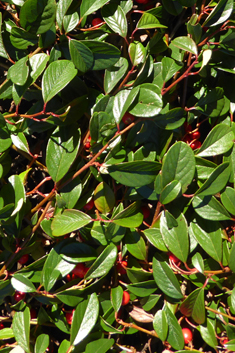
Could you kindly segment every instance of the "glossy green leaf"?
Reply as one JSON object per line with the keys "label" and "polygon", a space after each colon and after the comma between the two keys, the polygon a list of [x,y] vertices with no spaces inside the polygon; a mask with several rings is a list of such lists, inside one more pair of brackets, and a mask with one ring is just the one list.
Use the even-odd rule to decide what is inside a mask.
{"label": "glossy green leaf", "polygon": [[143,219],[143,215],[140,208],[138,203],[136,202],[133,203],[113,217],[112,221],[116,224],[123,227],[129,227],[127,228],[138,227],[142,223]]}
{"label": "glossy green leaf", "polygon": [[83,301],[79,304],[78,305],[74,313],[71,330],[71,335],[70,339],[71,345],[76,345],[82,341],[90,332],[94,326],[97,320],[99,312],[99,302],[96,293],[93,293],[88,299]]}
{"label": "glossy green leaf", "polygon": [[63,25],[65,32],[66,33],[67,33],[75,29],[79,22],[79,16],[78,12],[74,12],[71,14],[66,14],[63,19]]}
{"label": "glossy green leaf", "polygon": [[230,215],[220,202],[213,196],[195,196],[192,203],[195,211],[199,215],[203,218],[205,219],[212,220],[227,220],[231,219]]}
{"label": "glossy green leaf", "polygon": [[139,88],[135,88],[131,90],[122,90],[115,95],[113,105],[113,113],[116,123],[119,124],[122,118],[126,112],[137,96],[139,92]]}
{"label": "glossy green leaf", "polygon": [[235,349],[235,339],[231,340],[228,340],[230,341],[225,344],[224,345],[225,348],[230,351],[234,351]]}
{"label": "glossy green leaf", "polygon": [[20,24],[26,31],[37,34],[41,34],[44,33],[50,29],[55,20],[56,14],[56,2],[53,0],[44,0],[39,3],[37,0],[26,0],[21,8],[20,13]]}
{"label": "glossy green leaf", "polygon": [[233,215],[235,215],[235,191],[234,189],[230,187],[226,187],[226,188],[221,194],[221,200],[224,207]]}
{"label": "glossy green leaf", "polygon": [[222,258],[222,235],[220,227],[219,228],[219,223],[203,222],[202,226],[195,222],[191,222],[190,226],[190,230],[193,235],[196,239],[202,248],[216,261],[220,263]]}
{"label": "glossy green leaf", "polygon": [[61,248],[60,252],[60,256],[65,260],[72,263],[76,264],[82,262],[95,260],[97,256],[95,250],[90,246],[88,244],[76,242],[72,242],[68,244],[67,244]]}
{"label": "glossy green leaf", "polygon": [[221,164],[211,173],[211,174],[205,182],[195,194],[196,195],[200,194],[201,196],[214,195],[222,190],[226,185],[228,181],[230,174],[230,166],[229,162],[225,162]]}
{"label": "glossy green leaf", "polygon": [[136,66],[140,64],[140,63],[144,63],[144,61],[146,57],[146,50],[142,43],[138,42],[139,41],[135,41],[131,43],[128,48],[129,56],[133,66]]}
{"label": "glossy green leaf", "polygon": [[181,326],[180,325],[178,322],[176,317],[172,312],[166,305],[163,310],[165,312],[168,325],[168,329],[167,340],[172,347],[177,350],[179,350],[183,348],[184,346],[184,340]]}
{"label": "glossy green leaf", "polygon": [[235,243],[233,243],[232,250],[231,248],[229,259],[229,264],[228,262],[229,267],[234,274],[235,272]]}
{"label": "glossy green leaf", "polygon": [[137,104],[132,104],[135,106],[129,112],[135,116],[148,118],[157,115],[161,110],[163,104],[162,99],[160,92],[159,87],[153,84],[147,83],[143,84],[142,84],[138,87],[140,88],[139,93],[137,97]]}
{"label": "glossy green leaf", "polygon": [[44,353],[48,347],[49,345],[49,335],[45,334],[41,334],[37,337],[35,345],[34,353]]}
{"label": "glossy green leaf", "polygon": [[139,187],[150,184],[156,177],[161,167],[161,164],[157,162],[145,161],[136,161],[132,162],[126,162],[108,166],[108,171],[112,178],[124,185],[134,187]]}
{"label": "glossy green leaf", "polygon": [[186,191],[188,186],[192,181],[194,176],[195,170],[195,158],[192,149],[185,143],[180,141],[176,143],[170,148],[165,156],[163,163],[162,172],[162,187],[164,187],[171,182],[175,180],[181,182],[182,192],[183,193]]}
{"label": "glossy green leaf", "polygon": [[205,26],[215,26],[226,21],[230,16],[233,10],[233,0],[220,0],[219,2],[210,13],[203,24]]}
{"label": "glossy green leaf", "polygon": [[164,310],[158,310],[154,316],[153,323],[153,325],[154,329],[159,337],[162,341],[166,341],[167,336],[168,332],[168,327],[167,318]]}
{"label": "glossy green leaf", "polygon": [[181,108],[174,108],[165,113],[159,114],[155,117],[153,118],[156,125],[162,129],[171,130],[173,130],[179,128],[185,121],[185,111]]}
{"label": "glossy green leaf", "polygon": [[161,204],[165,204],[164,205],[169,203],[178,197],[181,192],[181,184],[179,181],[173,180],[173,181],[164,187],[160,195],[160,200]]}
{"label": "glossy green leaf", "polygon": [[77,74],[77,70],[75,69],[74,65],[71,61],[67,60],[60,60],[58,61],[52,62],[45,71],[42,80],[42,93],[45,104],[49,101],[57,94],[66,86],[69,84],[76,75]]}
{"label": "glossy green leaf", "polygon": [[144,240],[137,231],[130,231],[126,234],[126,238],[125,244],[127,248],[128,251],[135,257],[140,260],[143,260],[143,262],[146,258],[146,246]]}
{"label": "glossy green leaf", "polygon": [[180,285],[174,273],[165,260],[160,254],[156,253],[153,258],[153,273],[154,279],[159,288],[168,296],[172,298],[177,299],[179,300],[183,298],[183,296],[181,292]]}
{"label": "glossy green leaf", "polygon": [[8,55],[4,46],[3,40],[2,37],[2,13],[0,13],[0,57],[2,57],[6,59],[8,59]]}
{"label": "glossy green leaf", "polygon": [[105,339],[106,338],[102,338],[98,340],[96,340],[87,344],[86,347],[85,353],[94,353],[94,351],[97,353],[105,353],[110,350],[110,349],[114,344],[115,340],[111,338]]}
{"label": "glossy green leaf", "polygon": [[192,318],[195,322],[199,324],[203,324],[205,321],[206,316],[205,315],[204,291],[204,289],[203,288],[199,288],[189,294],[189,296],[182,302],[180,306],[180,310],[183,315],[187,317],[192,317]]}
{"label": "glossy green leaf", "polygon": [[61,214],[57,214],[53,220],[52,223],[52,232],[53,236],[61,236],[81,228],[90,223],[92,219],[91,218],[90,216],[78,210],[66,210]]}
{"label": "glossy green leaf", "polygon": [[199,272],[203,273],[204,271],[204,264],[202,255],[198,252],[194,254],[192,258],[192,264]]}
{"label": "glossy green leaf", "polygon": [[146,297],[150,295],[156,291],[157,289],[156,282],[152,280],[147,281],[135,283],[134,283],[127,285],[127,288],[130,292],[139,297]]}
{"label": "glossy green leaf", "polygon": [[5,151],[12,145],[12,141],[9,133],[5,128],[1,128],[0,131],[0,152],[4,152]]}
{"label": "glossy green leaf", "polygon": [[195,156],[196,164],[196,170],[198,178],[199,179],[207,179],[216,167],[217,166],[216,164],[212,162],[197,156]]}
{"label": "glossy green leaf", "polygon": [[63,21],[64,17],[72,2],[72,0],[60,0],[57,2],[56,19],[57,23],[60,29],[61,32],[63,28]]}
{"label": "glossy green leaf", "polygon": [[14,289],[18,291],[27,293],[28,292],[36,292],[36,289],[32,282],[26,277],[21,274],[16,274],[12,277],[11,282],[11,283]]}
{"label": "glossy green leaf", "polygon": [[76,158],[80,143],[80,131],[76,125],[71,125],[65,129],[58,127],[53,133],[50,138],[47,146],[46,163],[49,173],[53,180],[57,182],[63,178]]}
{"label": "glossy green leaf", "polygon": [[111,302],[113,307],[116,313],[117,312],[118,312],[122,304],[123,294],[123,290],[121,286],[119,286],[111,288]]}
{"label": "glossy green leaf", "polygon": [[23,311],[19,311],[14,314],[12,327],[15,338],[19,346],[24,349],[27,353],[31,353],[29,341],[30,335],[30,311],[28,307],[26,306]]}
{"label": "glossy green leaf", "polygon": [[95,206],[101,213],[106,214],[110,212],[113,208],[115,204],[115,196],[113,191],[110,187],[109,185],[104,182],[101,182],[96,188],[94,192],[94,200]]}
{"label": "glossy green leaf", "polygon": [[144,12],[137,24],[136,28],[141,29],[161,28],[167,28],[167,26],[162,25],[155,16],[150,13]]}
{"label": "glossy green leaf", "polygon": [[0,340],[4,340],[12,338],[14,338],[14,334],[12,328],[7,328],[9,327],[5,328],[4,328],[0,330]]}
{"label": "glossy green leaf", "polygon": [[175,75],[177,71],[179,71],[182,67],[182,65],[181,65],[171,58],[167,57],[164,57],[162,60],[162,76],[163,80],[165,83]]}
{"label": "glossy green leaf", "polygon": [[233,146],[234,134],[230,127],[228,125],[222,124],[218,124],[213,128],[207,136],[200,149],[199,150],[197,155],[201,157],[207,157],[222,154],[226,152]]}
{"label": "glossy green leaf", "polygon": [[91,266],[85,276],[86,279],[101,277],[109,272],[113,265],[116,260],[117,254],[117,247],[113,244],[109,244],[103,251]]}
{"label": "glossy green leaf", "polygon": [[82,191],[82,184],[79,178],[80,177],[78,177],[74,179],[69,183],[62,188],[60,194],[62,198],[66,203],[66,208],[71,209],[75,206],[77,202],[81,195]]}
{"label": "glossy green leaf", "polygon": [[216,337],[215,329],[212,323],[209,319],[207,319],[207,323],[203,325],[200,325],[200,332],[203,340],[210,346],[215,349],[218,343]]}
{"label": "glossy green leaf", "polygon": [[171,43],[178,48],[196,55],[198,54],[197,50],[197,46],[195,42],[194,42],[192,38],[184,36],[180,37],[176,37]]}
{"label": "glossy green leaf", "polygon": [[27,49],[29,45],[35,45],[38,41],[38,37],[34,34],[27,32],[21,28],[17,27],[13,27],[11,31],[10,40],[14,47],[15,47],[18,49]]}
{"label": "glossy green leaf", "polygon": [[168,250],[163,240],[162,235],[159,228],[156,228],[152,227],[154,228],[149,228],[145,230],[144,229],[144,233],[149,242],[158,249],[162,251],[163,251],[167,252]]}
{"label": "glossy green leaf", "polygon": [[80,41],[74,40],[70,40],[69,43],[69,49],[72,61],[77,69],[83,73],[87,71],[92,68],[94,60],[92,51],[85,45]]}
{"label": "glossy green leaf", "polygon": [[28,56],[25,56],[9,68],[7,77],[14,83],[21,86],[25,84],[28,77],[29,72],[28,61]]}
{"label": "glossy green leaf", "polygon": [[79,42],[87,46],[93,54],[94,60],[93,65],[91,69],[94,70],[103,70],[108,68],[113,65],[119,60],[120,56],[120,50],[116,47],[115,46],[105,42],[101,42],[94,40],[84,40]]}
{"label": "glossy green leaf", "polygon": [[105,5],[102,9],[102,15],[105,21],[108,25],[114,32],[115,33],[119,34],[121,37],[125,38],[127,34],[127,21],[125,13],[120,5],[116,6],[115,4],[107,4],[109,5]]}
{"label": "glossy green leaf", "polygon": [[80,14],[81,18],[85,17],[101,8],[104,5],[109,1],[105,0],[83,0],[81,4],[80,10]]}
{"label": "glossy green leaf", "polygon": [[[104,87],[106,94],[110,93],[121,79],[123,78],[126,73],[128,69],[128,62],[126,58],[120,57],[120,58],[114,65],[110,67],[105,70],[104,83]],[[119,93],[122,92],[124,91],[120,91]],[[116,94],[115,98],[117,96]]]}
{"label": "glossy green leaf", "polygon": [[160,230],[165,244],[170,251],[178,258],[182,261],[186,263],[189,251],[189,243],[187,227],[187,223],[185,218],[183,214],[182,214],[176,219],[178,224],[177,227],[169,227],[167,223],[167,220],[164,213],[161,214],[160,223]]}

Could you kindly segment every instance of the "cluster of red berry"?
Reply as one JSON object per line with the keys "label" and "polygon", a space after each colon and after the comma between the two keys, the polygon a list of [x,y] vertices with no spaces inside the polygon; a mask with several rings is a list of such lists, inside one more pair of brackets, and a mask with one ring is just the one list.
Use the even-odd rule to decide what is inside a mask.
{"label": "cluster of red berry", "polygon": [[183,139],[183,141],[190,145],[190,147],[194,150],[198,149],[201,147],[201,143],[199,140],[199,139],[201,135],[199,131],[197,130],[192,131],[192,127],[191,125],[186,123],[184,126],[186,134]]}
{"label": "cluster of red berry", "polygon": [[84,278],[84,277],[89,269],[90,268],[86,267],[83,263],[78,263],[75,268],[71,271],[71,274],[67,274],[66,278],[68,282],[74,279],[79,278]]}

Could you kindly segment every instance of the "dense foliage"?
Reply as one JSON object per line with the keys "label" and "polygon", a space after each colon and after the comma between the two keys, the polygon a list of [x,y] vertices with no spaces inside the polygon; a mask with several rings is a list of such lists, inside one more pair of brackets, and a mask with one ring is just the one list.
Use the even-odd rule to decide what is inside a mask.
{"label": "dense foliage", "polygon": [[0,353],[82,352],[143,352],[156,353],[165,351],[220,352],[235,351],[235,247],[234,240],[235,202],[235,126],[233,119],[235,108],[235,20],[233,0],[71,0],[9,0],[0,2],[0,173],[1,179],[0,202],[1,241],[0,250]]}

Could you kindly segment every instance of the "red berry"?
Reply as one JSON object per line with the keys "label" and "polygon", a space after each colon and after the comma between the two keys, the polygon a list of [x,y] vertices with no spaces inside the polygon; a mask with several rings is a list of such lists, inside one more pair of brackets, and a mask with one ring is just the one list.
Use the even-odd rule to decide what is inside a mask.
{"label": "red berry", "polygon": [[74,269],[72,270],[72,274],[73,274],[77,277],[81,278],[85,278],[84,277],[87,272],[89,268],[88,268],[82,263],[78,263]]}
{"label": "red berry", "polygon": [[73,309],[72,312],[67,312],[65,315],[66,319],[68,324],[71,325],[72,323],[74,313],[75,309]]}
{"label": "red berry", "polygon": [[135,119],[133,115],[128,112],[126,112],[123,117],[122,120],[125,125],[127,125],[131,124],[134,120]]}
{"label": "red berry", "polygon": [[90,211],[94,206],[94,200],[92,199],[83,207],[85,211]]}
{"label": "red berry", "polygon": [[92,21],[92,26],[97,26],[102,24],[103,22],[103,20],[102,19],[97,17],[98,18],[94,18]]}
{"label": "red berry", "polygon": [[184,142],[188,144],[191,144],[189,143],[193,140],[192,139],[190,134],[186,134],[183,139]]}
{"label": "red berry", "polygon": [[168,252],[169,260],[173,262],[174,263],[178,264],[180,261],[175,255],[170,252]]}
{"label": "red berry", "polygon": [[182,331],[184,339],[185,344],[187,344],[192,341],[193,336],[192,331],[188,328],[183,328]]}
{"label": "red berry", "polygon": [[194,150],[199,149],[201,146],[201,142],[197,140],[195,141],[194,142],[190,144],[190,147]]}
{"label": "red berry", "polygon": [[222,345],[226,345],[229,341],[230,340],[226,337],[223,337],[223,339],[222,337],[220,341]]}
{"label": "red berry", "polygon": [[202,27],[203,31],[206,32],[208,32],[206,31],[210,28],[208,27]]}
{"label": "red berry", "polygon": [[127,291],[123,291],[123,295],[122,304],[124,306],[128,304],[130,300],[130,296],[128,292]]}
{"label": "red berry", "polygon": [[14,298],[16,302],[18,302],[24,299],[26,294],[24,292],[16,291],[14,295]]}
{"label": "red berry", "polygon": [[185,121],[184,126],[185,132],[191,132],[192,130],[192,126],[186,122]]}
{"label": "red berry", "polygon": [[141,209],[145,220],[146,219],[150,216],[150,209],[146,206],[142,206]]}
{"label": "red berry", "polygon": [[69,282],[75,279],[76,279],[76,277],[74,273],[70,273],[72,274],[67,274],[66,277],[67,281]]}
{"label": "red berry", "polygon": [[127,261],[122,261],[117,264],[117,269],[118,273],[122,275],[125,274],[126,274],[126,269],[123,267],[127,267],[128,265]]}
{"label": "red berry", "polygon": [[196,139],[197,141],[199,139],[201,135],[199,131],[196,131],[192,133],[191,136],[192,140]]}
{"label": "red berry", "polygon": [[28,262],[29,258],[29,255],[27,254],[23,255],[18,261],[21,265],[23,265]]}
{"label": "red berry", "polygon": [[146,4],[150,2],[152,0],[134,0],[139,4]]}
{"label": "red berry", "polygon": [[31,308],[30,311],[30,315],[31,319],[33,319],[37,318],[37,311],[33,308]]}
{"label": "red berry", "polygon": [[4,324],[2,323],[0,323],[0,330],[4,328]]}

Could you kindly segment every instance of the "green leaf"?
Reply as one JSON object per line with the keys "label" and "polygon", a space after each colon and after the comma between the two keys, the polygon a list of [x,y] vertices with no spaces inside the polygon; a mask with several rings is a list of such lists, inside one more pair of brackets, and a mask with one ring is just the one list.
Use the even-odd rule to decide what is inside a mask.
{"label": "green leaf", "polygon": [[[104,89],[106,94],[110,93],[114,88],[117,84],[123,77],[126,73],[128,69],[128,62],[126,58],[120,57],[120,58],[114,65],[110,67],[105,70],[104,83]],[[120,91],[119,93],[122,92],[124,91]],[[117,95],[113,98],[115,99],[115,98]]]}
{"label": "green leaf", "polygon": [[108,214],[113,208],[115,204],[115,196],[113,191],[110,187],[109,185],[104,182],[101,182],[96,188],[94,192],[94,200],[95,206],[100,212],[104,214]]}
{"label": "green leaf", "polygon": [[43,0],[39,2],[36,0],[26,0],[20,11],[20,23],[23,28],[28,32],[32,33],[41,34],[46,32],[50,29],[53,24],[55,20],[56,14],[56,2],[53,0]]}
{"label": "green leaf", "polygon": [[113,179],[124,185],[134,187],[140,187],[149,184],[154,181],[161,167],[161,164],[157,162],[147,161],[135,161],[133,162],[127,162],[111,165],[107,167],[109,173]]}
{"label": "green leaf", "polygon": [[93,341],[94,342],[89,342],[86,346],[86,348],[85,353],[105,353],[110,350],[110,349],[114,344],[115,343],[114,339],[110,338],[106,339],[102,338],[101,339]]}
{"label": "green leaf", "polygon": [[11,139],[13,144],[19,149],[29,154],[30,154],[28,143],[26,138],[24,134],[20,132],[17,134],[11,134]]}
{"label": "green leaf", "polygon": [[81,18],[82,18],[91,14],[99,9],[109,1],[105,0],[82,0],[82,2],[80,8],[80,14]]}
{"label": "green leaf", "polygon": [[231,340],[225,344],[224,345],[225,348],[229,351],[234,351],[235,349],[235,339],[234,339],[232,340]]}
{"label": "green leaf", "polygon": [[231,218],[228,212],[227,211],[217,199],[213,196],[201,196],[195,196],[192,203],[195,211],[199,215],[203,218],[205,219],[212,220],[230,220]]}
{"label": "green leaf", "polygon": [[209,15],[204,22],[203,25],[204,26],[210,27],[215,26],[224,22],[229,18],[233,10],[233,4],[234,4],[233,0],[220,0],[219,2],[210,13]]}
{"label": "green leaf", "polygon": [[233,215],[235,215],[235,191],[234,189],[230,187],[226,187],[226,189],[221,194],[221,200],[224,207]]}
{"label": "green leaf", "polygon": [[136,202],[134,202],[122,211],[117,214],[117,216],[116,214],[112,220],[112,222],[123,227],[127,227],[129,228],[141,226],[139,225],[142,224],[143,220],[143,215],[140,208],[138,203]]}
{"label": "green leaf", "polygon": [[197,156],[203,157],[207,157],[222,154],[226,152],[233,146],[234,134],[232,130],[228,125],[222,124],[218,124],[210,131],[202,145],[197,154]]}
{"label": "green leaf", "polygon": [[142,43],[138,42],[139,41],[135,41],[131,43],[128,48],[129,56],[133,66],[136,66],[140,64],[140,63],[144,63],[144,61],[146,57],[146,50]]}
{"label": "green leaf", "polygon": [[170,227],[168,226],[166,217],[164,212],[162,212],[160,220],[160,230],[165,244],[170,251],[178,258],[182,261],[186,263],[189,251],[189,243],[187,227],[187,223],[185,218],[183,214],[182,214],[176,219],[178,224],[176,227]]}
{"label": "green leaf", "polygon": [[167,57],[164,57],[162,60],[162,76],[163,80],[165,83],[175,75],[177,71],[179,71],[182,67],[182,65],[178,63],[176,63],[176,61],[171,58]]}
{"label": "green leaf", "polygon": [[68,262],[76,264],[82,262],[90,261],[95,260],[97,256],[94,248],[84,243],[74,242],[70,242],[72,243],[67,244],[61,248],[60,252],[60,256],[65,260]]}
{"label": "green leaf", "polygon": [[233,243],[232,248],[230,252],[229,260],[229,264],[228,262],[229,267],[234,274],[235,272],[235,243]]}
{"label": "green leaf", "polygon": [[181,192],[181,184],[179,181],[173,180],[173,181],[164,187],[160,195],[160,200],[161,204],[165,205],[165,204],[169,203],[178,197]]}
{"label": "green leaf", "polygon": [[142,15],[142,16],[138,22],[136,28],[141,29],[162,28],[167,28],[167,26],[162,25],[155,16],[149,13],[145,12]]}
{"label": "green leaf", "polygon": [[12,338],[14,338],[14,334],[12,329],[10,328],[4,328],[0,330],[0,340],[4,340]]}
{"label": "green leaf", "polygon": [[229,179],[230,175],[230,166],[229,162],[225,162],[221,164],[211,173],[211,174],[204,184],[199,188],[195,194],[196,195],[200,194],[201,196],[204,195],[204,196],[209,195],[214,195],[222,190],[226,185]]}
{"label": "green leaf", "polygon": [[9,68],[7,77],[14,83],[21,86],[25,84],[28,77],[29,72],[29,68],[27,65],[28,60],[28,56],[25,56]]}
{"label": "green leaf", "polygon": [[183,336],[182,329],[176,318],[176,317],[172,312],[166,305],[163,309],[166,315],[168,326],[168,331],[167,340],[168,342],[174,349],[179,350],[183,348],[184,346],[184,340]]}
{"label": "green leaf", "polygon": [[103,251],[91,266],[85,276],[86,279],[95,278],[100,277],[107,274],[109,272],[116,260],[117,254],[117,249],[116,245],[112,244],[109,244]]}
{"label": "green leaf", "polygon": [[61,214],[57,214],[53,220],[52,223],[52,232],[53,236],[61,236],[81,228],[90,223],[92,220],[90,216],[78,210],[66,210]]}
{"label": "green leaf", "polygon": [[130,109],[130,113],[134,115],[135,116],[148,118],[157,115],[161,110],[163,104],[162,99],[159,88],[157,85],[149,83],[144,83],[139,86],[139,93],[137,97],[138,102],[136,103],[138,104],[134,104],[133,103],[134,107]]}
{"label": "green leaf", "polygon": [[192,260],[192,264],[199,272],[203,273],[204,271],[204,264],[202,255],[198,252],[197,253],[196,252],[194,256],[193,254]]}
{"label": "green leaf", "polygon": [[137,231],[130,231],[126,234],[125,243],[127,249],[133,256],[140,260],[141,260],[145,261],[146,257],[146,246],[144,240]]}
{"label": "green leaf", "polygon": [[78,304],[77,308],[75,310],[72,323],[71,332],[71,337],[70,339],[71,345],[76,345],[82,341],[90,332],[93,328],[97,320],[99,312],[99,302],[96,293],[92,293],[90,297],[86,300],[85,300]]}
{"label": "green leaf", "polygon": [[60,194],[62,198],[66,203],[66,208],[71,209],[75,206],[77,202],[81,195],[82,191],[82,185],[81,181],[79,177],[78,177],[74,179],[62,188]]}
{"label": "green leaf", "polygon": [[64,17],[70,6],[72,2],[72,0],[59,0],[57,3],[56,20],[60,30],[62,33],[63,25],[63,21]]}
{"label": "green leaf", "polygon": [[14,275],[11,280],[11,283],[13,287],[14,288],[18,291],[25,292],[25,293],[32,292],[36,292],[36,289],[32,282],[26,277],[21,274],[14,274]]}
{"label": "green leaf", "polygon": [[120,50],[116,47],[115,46],[105,42],[101,42],[94,40],[84,40],[79,42],[84,44],[90,49],[93,54],[94,60],[93,65],[91,69],[94,70],[103,70],[108,68],[113,65],[119,60],[120,56]]}
{"label": "green leaf", "polygon": [[149,242],[158,249],[162,251],[168,252],[166,251],[168,251],[167,247],[166,247],[164,242],[159,228],[149,228],[145,230],[144,229],[144,233]]}
{"label": "green leaf", "polygon": [[49,335],[45,334],[41,334],[37,337],[35,345],[34,353],[44,353],[49,346]]}
{"label": "green leaf", "polygon": [[197,46],[195,42],[194,42],[192,38],[184,36],[180,37],[176,37],[176,38],[172,40],[171,44],[177,47],[178,48],[196,55],[198,54],[197,50]]}
{"label": "green leaf", "polygon": [[207,222],[203,221],[201,227],[198,223],[194,222],[191,222],[190,226],[190,230],[193,235],[196,239],[202,248],[216,261],[220,263],[222,259],[222,235],[219,223],[211,222]]}
{"label": "green leaf", "polygon": [[167,318],[164,310],[158,310],[155,315],[153,321],[153,325],[154,329],[159,337],[161,341],[166,341],[167,336],[168,332],[168,327]]}
{"label": "green leaf", "polygon": [[157,289],[156,282],[152,280],[148,280],[150,281],[139,282],[127,285],[127,288],[130,292],[139,297],[145,297],[150,295],[156,291]]}
{"label": "green leaf", "polygon": [[14,314],[12,327],[15,338],[19,346],[24,349],[27,353],[31,353],[29,341],[30,333],[30,311],[28,307],[26,306],[23,311],[19,311]]}
{"label": "green leaf", "polygon": [[180,2],[175,0],[162,0],[163,7],[165,8],[167,12],[175,16],[179,15],[182,12],[183,8]]}
{"label": "green leaf", "polygon": [[2,57],[6,59],[8,59],[8,55],[4,46],[3,40],[2,37],[2,13],[0,13],[0,57]]}
{"label": "green leaf", "polygon": [[216,349],[218,343],[216,337],[215,329],[213,325],[209,319],[207,319],[207,324],[201,325],[200,326],[200,332],[203,340],[210,346],[215,349]]}
{"label": "green leaf", "polygon": [[[161,290],[168,296],[175,299],[179,300],[183,298],[178,280],[174,273],[163,257],[160,254],[156,253],[153,258],[153,276],[156,283]],[[175,349],[179,349],[181,348],[177,348]]]}
{"label": "green leaf", "polygon": [[69,43],[69,49],[71,57],[72,60],[76,68],[83,73],[87,71],[92,68],[94,60],[92,51],[85,45],[80,41],[74,40],[70,40]]}
{"label": "green leaf", "polygon": [[116,313],[117,312],[118,312],[122,304],[123,294],[123,290],[121,286],[119,286],[111,288],[111,302],[113,307]]}
{"label": "green leaf", "polygon": [[58,60],[60,61],[55,61],[51,63],[45,71],[42,80],[42,93],[45,104],[49,101],[57,94],[66,86],[70,83],[77,73],[77,69],[75,69],[74,65],[71,61],[67,60]]}
{"label": "green leaf", "polygon": [[205,321],[206,316],[205,315],[204,291],[204,288],[199,288],[190,293],[189,296],[181,303],[180,308],[180,310],[183,315],[187,317],[192,317],[192,318],[195,322],[199,324],[203,324]]}
{"label": "green leaf", "polygon": [[192,181],[194,176],[195,170],[195,158],[192,150],[186,143],[179,141],[174,144],[168,151],[164,158],[163,162],[162,173],[162,187],[164,187],[171,182],[175,180],[181,182],[182,192],[183,193],[186,191],[188,186]]}
{"label": "green leaf", "polygon": [[46,161],[47,168],[50,175],[55,182],[57,182],[63,178],[66,174],[74,161],[77,155],[80,143],[80,129],[78,129],[76,125],[71,124],[70,126],[65,128],[59,127],[54,131],[50,138],[47,146]]}
{"label": "green leaf", "polygon": [[37,35],[27,32],[21,28],[17,27],[13,27],[11,31],[10,40],[12,44],[12,45],[18,49],[27,49],[29,45],[33,46],[34,44],[38,43],[38,39]]}
{"label": "green leaf", "polygon": [[115,33],[119,34],[121,37],[125,38],[127,34],[127,21],[125,13],[122,8],[118,5],[117,7],[116,4],[107,4],[109,5],[105,5],[102,9],[102,15],[105,21],[108,25],[114,32]]}
{"label": "green leaf", "polygon": [[113,113],[116,123],[119,124],[122,118],[128,109],[131,104],[133,103],[139,92],[139,88],[138,87],[131,90],[122,90],[117,93],[114,98],[113,105]]}

